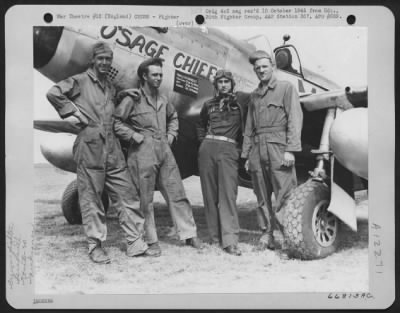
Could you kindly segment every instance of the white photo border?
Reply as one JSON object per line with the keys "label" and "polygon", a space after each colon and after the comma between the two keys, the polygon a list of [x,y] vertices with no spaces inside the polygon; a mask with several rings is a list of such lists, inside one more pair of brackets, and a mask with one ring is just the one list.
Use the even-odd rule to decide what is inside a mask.
{"label": "white photo border", "polygon": [[[226,294],[144,295],[52,295],[48,297],[41,295],[37,298],[34,292],[34,278],[27,268],[27,283],[15,285],[11,288],[7,285],[6,295],[8,303],[15,308],[29,308],[46,309],[65,308],[120,309],[125,308],[182,309],[187,308],[210,309],[292,309],[383,309],[389,307],[395,299],[395,257],[394,200],[395,194],[394,183],[395,165],[394,44],[394,17],[391,11],[383,6],[339,6],[341,16],[355,15],[357,19],[357,26],[368,27],[368,91],[369,113],[369,212],[369,249],[370,297],[360,298],[343,298],[341,292],[330,296],[326,293],[295,293],[249,294],[232,295]],[[6,236],[7,244],[6,267],[6,282],[10,277],[9,259],[12,255],[12,246],[9,241],[16,233],[26,246],[27,258],[32,257],[33,205],[34,201],[33,186],[33,110],[32,102],[33,96],[33,51],[32,32],[33,26],[46,26],[42,16],[47,12],[63,12],[91,15],[95,9],[99,12],[116,13],[134,11],[136,14],[154,12],[158,14],[161,8],[154,6],[120,6],[16,5],[9,9],[5,17],[6,92]],[[193,21],[196,15],[202,13],[208,7],[179,7],[170,6],[162,8],[163,12],[182,16],[182,26],[196,26]],[[254,22],[254,26],[286,26],[289,22],[299,26],[321,26],[321,23],[314,20],[275,20],[273,21]],[[134,21],[136,26],[176,26],[175,21],[167,21],[156,19],[150,22]],[[84,25],[89,21],[76,20],[72,21],[55,19],[51,26]],[[218,26],[241,26],[234,20],[230,21],[207,20],[207,27]],[[89,20],[92,25],[124,25],[123,21],[101,20]],[[340,20],[324,20],[323,26],[348,26],[345,19]]]}

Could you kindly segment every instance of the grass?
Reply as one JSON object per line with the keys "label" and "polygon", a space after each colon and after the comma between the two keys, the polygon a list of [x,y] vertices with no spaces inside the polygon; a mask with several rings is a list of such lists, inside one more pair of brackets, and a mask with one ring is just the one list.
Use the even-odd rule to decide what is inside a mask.
{"label": "grass", "polygon": [[[254,211],[255,199],[251,191],[243,189],[239,191],[238,203],[241,228],[239,245],[244,254],[239,257],[231,256],[222,251],[219,246],[207,244],[204,250],[199,251],[184,245],[170,234],[172,223],[167,209],[159,194],[155,196],[156,221],[162,252],[161,258],[128,258],[125,254],[125,245],[123,241],[123,233],[118,223],[115,212],[110,212],[107,222],[108,236],[105,247],[113,261],[107,265],[98,265],[91,262],[88,257],[85,237],[81,225],[68,225],[61,212],[60,205],[61,194],[68,183],[74,179],[74,175],[61,173],[49,167],[36,168],[35,199],[35,287],[37,293],[64,294],[154,294],[185,293],[228,293],[306,291],[359,291],[368,289],[368,220],[359,220],[359,231],[355,233],[345,229],[345,239],[338,252],[327,258],[314,261],[285,260],[275,251],[255,251],[254,249],[260,235],[257,229],[256,215]],[[199,236],[203,240],[208,239],[202,201],[197,178],[191,178],[184,184],[192,205]]]}

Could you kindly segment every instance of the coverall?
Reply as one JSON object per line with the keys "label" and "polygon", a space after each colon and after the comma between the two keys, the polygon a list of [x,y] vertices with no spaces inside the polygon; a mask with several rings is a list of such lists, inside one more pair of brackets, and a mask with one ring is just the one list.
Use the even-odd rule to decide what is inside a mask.
{"label": "coverall", "polygon": [[284,81],[278,81],[273,74],[267,86],[260,85],[251,95],[245,130],[242,154],[242,158],[248,158],[249,164],[249,169],[252,179],[254,190],[257,197],[259,209],[264,217],[264,221],[259,219],[261,228],[272,233],[272,226],[275,221],[275,213],[272,209],[271,196],[273,191],[276,199],[276,211],[278,211],[286,197],[297,184],[295,166],[287,167],[282,165],[285,151],[290,152],[301,151],[301,132],[303,116],[297,92],[291,83]]}
{"label": "coverall", "polygon": [[59,113],[60,117],[65,118],[71,115],[79,109],[89,121],[88,125],[79,132],[73,146],[73,155],[77,165],[77,175],[79,202],[81,209],[83,225],[88,239],[89,253],[106,239],[107,233],[105,211],[102,202],[102,194],[105,187],[112,205],[117,208],[120,225],[124,231],[132,255],[138,255],[142,253],[148,248],[142,238],[144,219],[140,207],[138,194],[134,187],[118,140],[115,136],[113,130],[113,121],[115,89],[108,80],[104,85],[98,80],[93,70],[89,69],[85,72],[71,77],[58,83],[48,91],[47,98]]}
{"label": "coverall", "polygon": [[[176,138],[178,130],[178,117],[175,108],[164,95],[158,94],[156,103],[152,102],[142,89],[140,89],[140,97],[134,99],[130,96],[125,96],[116,108],[114,130],[119,138],[129,143],[127,163],[133,179],[139,190],[141,206],[145,216],[145,227],[146,243],[151,244],[156,243],[158,239],[154,216],[153,198],[155,187],[158,187],[168,205],[173,223],[180,240],[196,237],[196,228],[191,207],[185,193],[179,170],[172,152],[167,140],[167,135],[170,134]],[[134,139],[137,132],[145,137],[143,142],[139,143]]]}
{"label": "coverall", "polygon": [[220,242],[223,248],[237,244],[240,230],[236,201],[238,188],[238,170],[240,154],[240,149],[239,144],[242,140],[242,132],[245,116],[242,107],[237,100],[236,95],[231,94],[227,96],[217,96],[204,103],[203,107],[200,113],[200,119],[197,128],[198,138],[201,143],[199,150],[198,160],[200,177],[203,196],[205,207],[205,214],[211,239],[213,242]]}

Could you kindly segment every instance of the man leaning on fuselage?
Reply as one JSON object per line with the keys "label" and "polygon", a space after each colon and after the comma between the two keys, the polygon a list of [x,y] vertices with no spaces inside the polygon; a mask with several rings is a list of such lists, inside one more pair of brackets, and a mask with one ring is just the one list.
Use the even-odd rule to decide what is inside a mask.
{"label": "man leaning on fuselage", "polygon": [[78,119],[81,129],[77,136],[73,148],[73,155],[77,165],[77,176],[79,200],[84,230],[87,236],[90,259],[97,263],[109,263],[110,259],[102,246],[107,234],[105,210],[102,203],[102,193],[105,188],[113,207],[117,208],[120,224],[126,235],[128,256],[151,255],[147,245],[142,238],[144,219],[140,208],[138,195],[134,187],[123,156],[119,142],[113,133],[113,119],[115,90],[107,76],[112,63],[113,53],[109,45],[103,42],[98,42],[94,45],[91,66],[87,71],[59,82],[48,91],[47,97],[62,118],[73,116]]}
{"label": "man leaning on fuselage", "polygon": [[116,118],[114,128],[117,135],[121,140],[129,143],[128,154],[128,166],[135,184],[139,188],[141,205],[145,216],[145,230],[146,240],[152,251],[159,255],[161,254],[154,217],[153,197],[156,184],[165,199],[169,208],[173,223],[180,240],[184,240],[187,244],[199,249],[203,247],[202,243],[197,237],[197,231],[193,216],[192,209],[185,193],[178,167],[170,147],[178,133],[178,116],[173,104],[168,101],[167,97],[159,92],[162,81],[162,58],[150,58],[140,64],[137,71],[142,87],[134,93],[124,97],[114,113]]}

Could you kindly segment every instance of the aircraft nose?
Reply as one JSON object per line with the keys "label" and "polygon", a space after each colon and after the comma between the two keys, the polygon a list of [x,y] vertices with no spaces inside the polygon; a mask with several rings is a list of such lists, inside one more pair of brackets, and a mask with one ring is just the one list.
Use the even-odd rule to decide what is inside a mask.
{"label": "aircraft nose", "polygon": [[56,51],[63,31],[63,27],[43,26],[38,27],[34,27],[33,32],[33,37],[34,49],[33,48],[34,55],[34,68],[38,69],[46,65],[51,60],[54,55]]}

